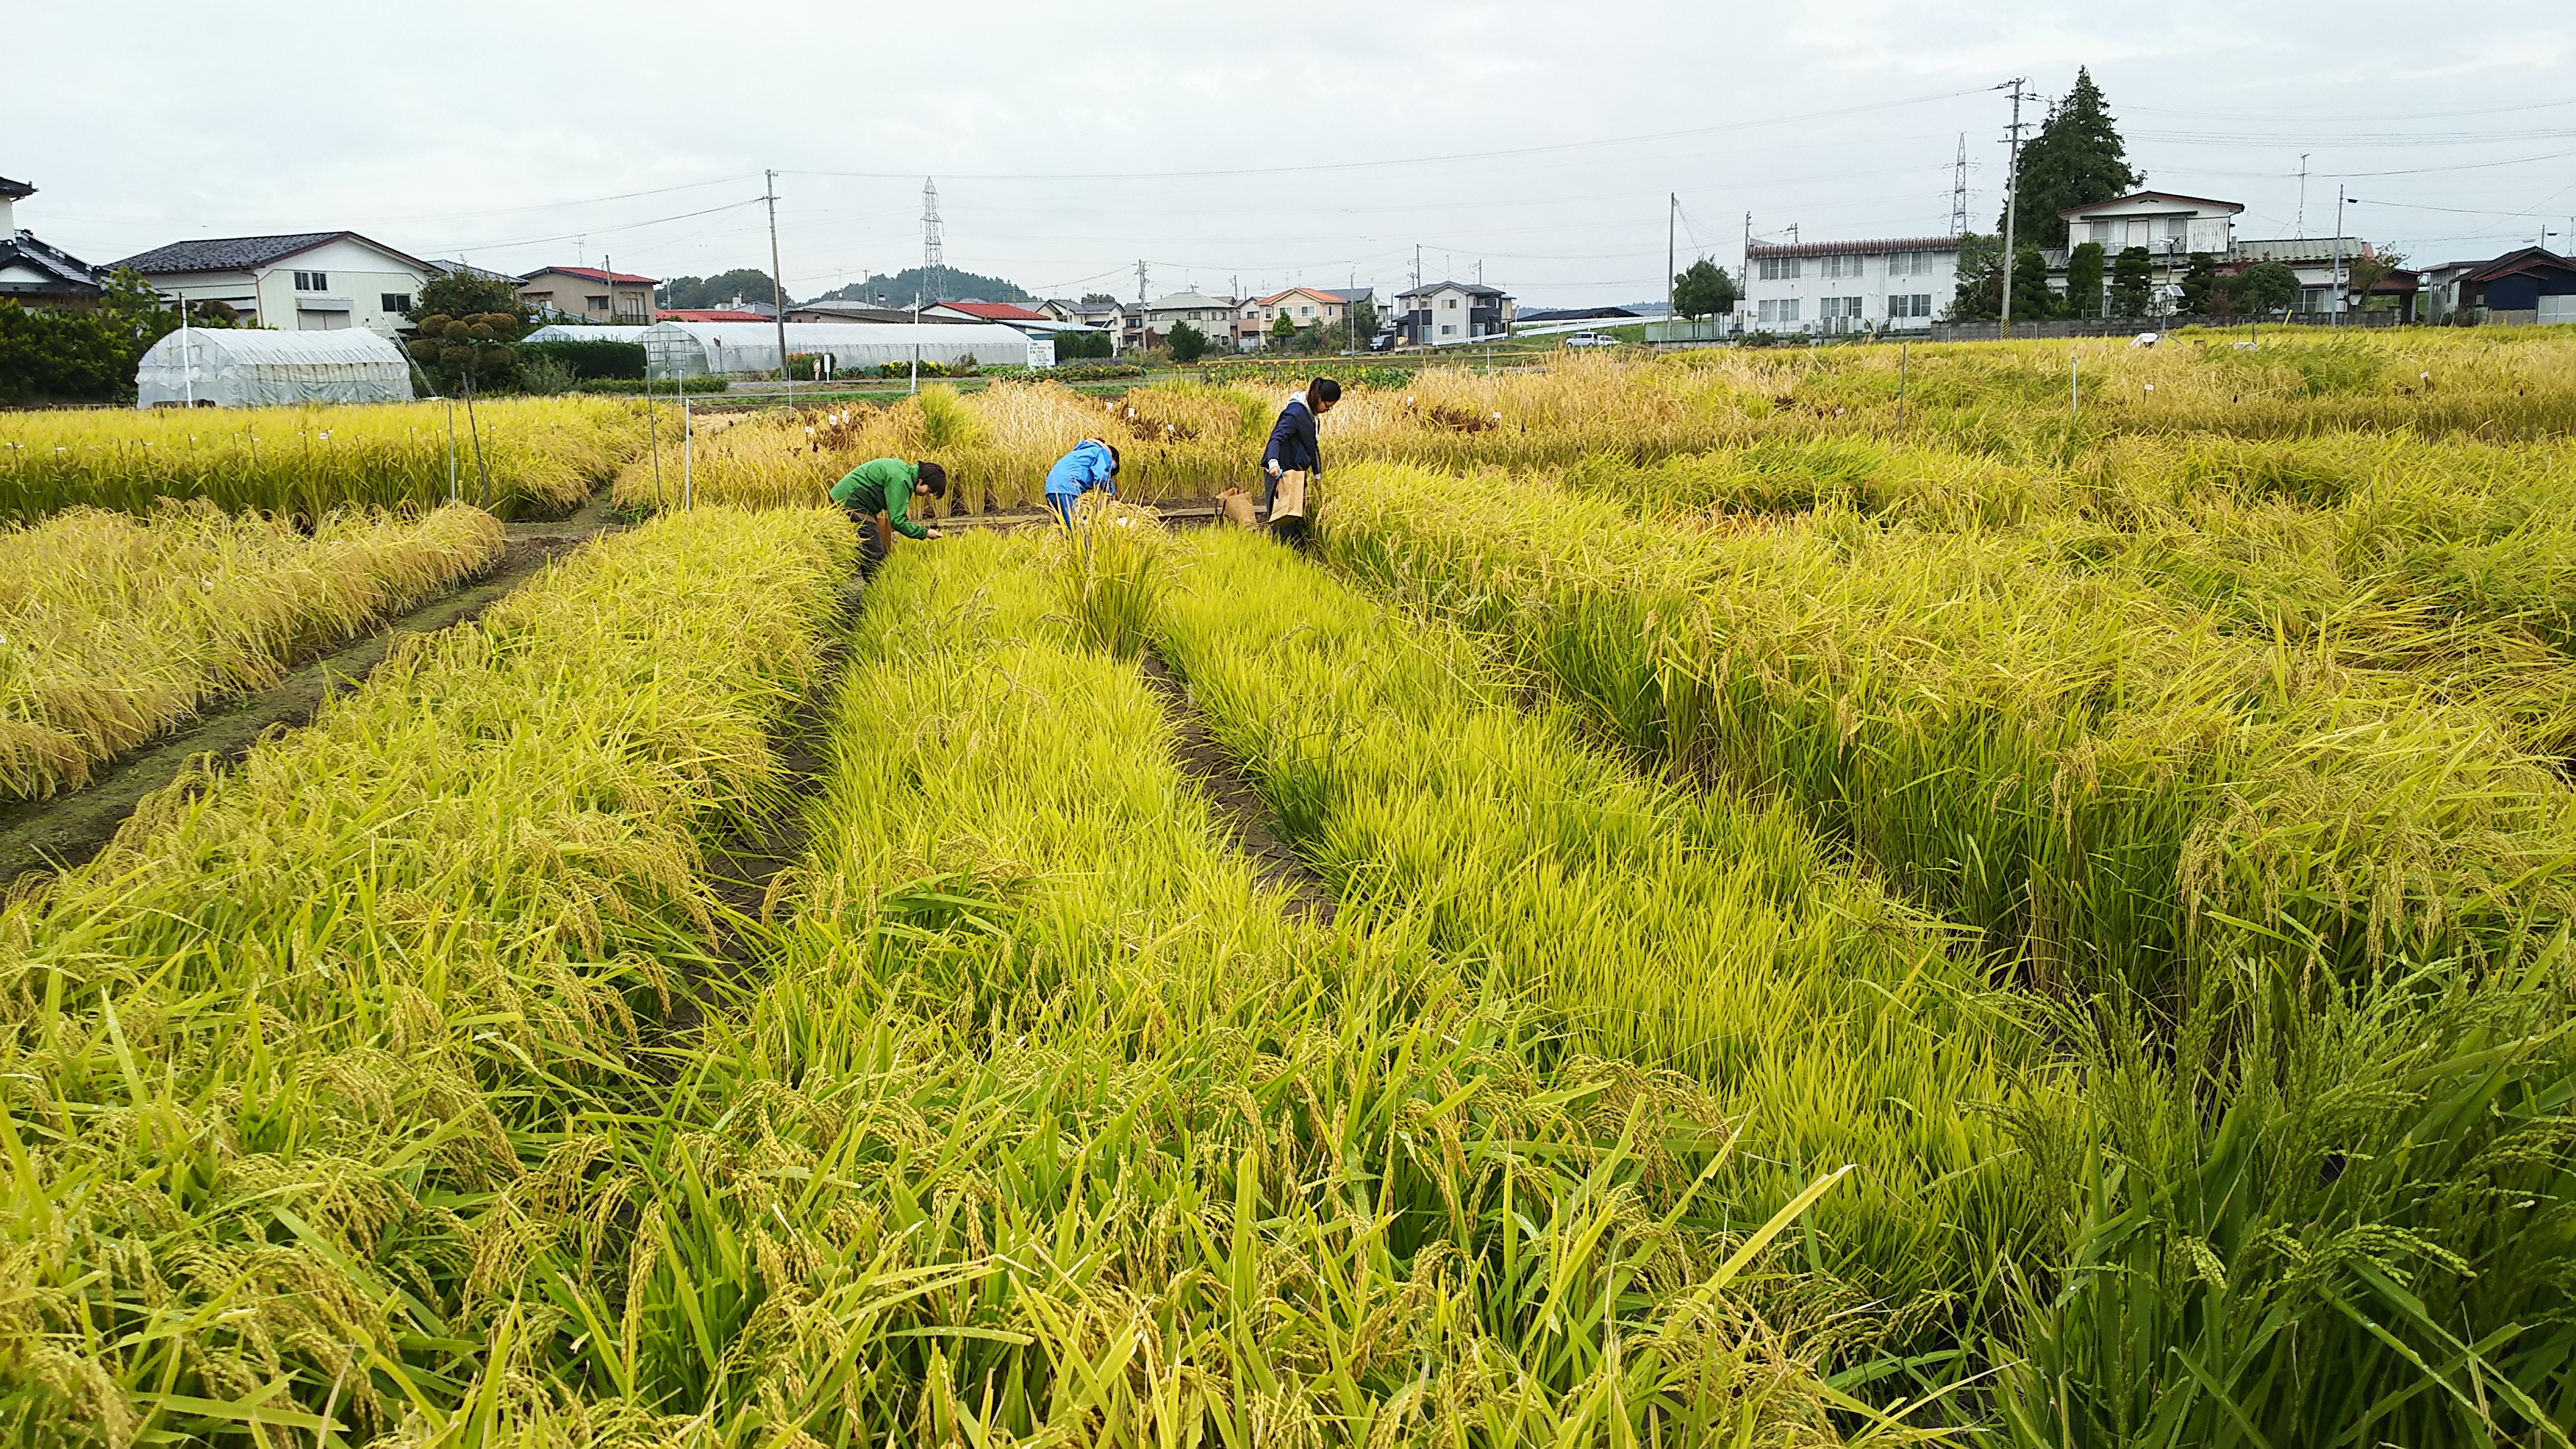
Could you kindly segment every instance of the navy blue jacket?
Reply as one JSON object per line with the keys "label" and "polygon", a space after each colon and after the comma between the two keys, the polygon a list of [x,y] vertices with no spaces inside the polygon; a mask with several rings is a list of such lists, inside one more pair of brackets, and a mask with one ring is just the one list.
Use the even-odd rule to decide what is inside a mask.
{"label": "navy blue jacket", "polygon": [[1268,441],[1263,458],[1264,472],[1275,462],[1281,471],[1303,470],[1312,473],[1321,472],[1316,420],[1302,396],[1291,401],[1280,414]]}

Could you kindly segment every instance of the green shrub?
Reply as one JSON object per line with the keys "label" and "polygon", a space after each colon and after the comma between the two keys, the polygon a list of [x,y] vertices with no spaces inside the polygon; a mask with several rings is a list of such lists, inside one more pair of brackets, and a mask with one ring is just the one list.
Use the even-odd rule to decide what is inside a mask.
{"label": "green shrub", "polygon": [[646,351],[641,343],[618,341],[565,341],[526,342],[518,350],[524,364],[540,357],[555,359],[570,367],[579,380],[628,379],[642,380],[646,374]]}

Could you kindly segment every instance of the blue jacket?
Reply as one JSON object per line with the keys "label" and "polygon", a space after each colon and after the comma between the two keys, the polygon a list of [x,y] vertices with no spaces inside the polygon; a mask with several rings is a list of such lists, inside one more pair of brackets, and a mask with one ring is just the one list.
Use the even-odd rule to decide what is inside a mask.
{"label": "blue jacket", "polygon": [[1264,472],[1275,462],[1282,471],[1302,470],[1312,473],[1320,472],[1317,422],[1301,394],[1289,402],[1277,419],[1263,455]]}
{"label": "blue jacket", "polygon": [[1054,464],[1047,475],[1043,492],[1050,496],[1077,496],[1097,486],[1115,494],[1113,462],[1108,448],[1100,441],[1085,439]]}

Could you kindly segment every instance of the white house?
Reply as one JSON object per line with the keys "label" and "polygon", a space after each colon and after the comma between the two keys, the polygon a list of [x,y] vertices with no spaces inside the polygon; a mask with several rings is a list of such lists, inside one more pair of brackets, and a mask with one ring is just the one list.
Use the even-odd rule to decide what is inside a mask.
{"label": "white house", "polygon": [[1955,294],[1959,254],[1959,238],[1946,236],[1826,242],[1756,243],[1748,248],[1738,316],[1749,329],[1775,333],[1804,332],[1822,334],[1925,330]]}
{"label": "white house", "polygon": [[174,301],[219,301],[229,304],[245,321],[280,330],[325,331],[360,326],[388,338],[394,335],[419,288],[440,273],[436,266],[347,231],[182,241],[123,259],[114,265],[140,272],[158,292]]}
{"label": "white house", "polygon": [[[2068,225],[2068,250],[2086,243],[2099,243],[2105,254],[2106,288],[2117,256],[2132,246],[2146,249],[2153,267],[2156,313],[2169,310],[2179,302],[2182,281],[2193,253],[2204,253],[2223,265],[2237,248],[2232,232],[2233,218],[2245,209],[2240,203],[2148,190],[2061,211]],[[2051,255],[2052,283],[2064,287],[2064,257]]]}
{"label": "white house", "polygon": [[1409,346],[1451,345],[1508,335],[1515,313],[1514,300],[1499,289],[1475,284],[1446,281],[1422,285],[1397,294],[1403,340]]}
{"label": "white house", "polygon": [[1140,309],[1145,334],[1140,345],[1150,347],[1166,339],[1175,325],[1186,322],[1214,340],[1229,336],[1236,303],[1233,298],[1221,298],[1193,292],[1179,292],[1159,298]]}

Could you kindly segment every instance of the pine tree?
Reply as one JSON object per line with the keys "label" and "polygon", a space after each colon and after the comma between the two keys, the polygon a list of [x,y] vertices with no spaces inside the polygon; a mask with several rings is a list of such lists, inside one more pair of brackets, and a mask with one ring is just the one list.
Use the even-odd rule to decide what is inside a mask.
{"label": "pine tree", "polygon": [[2052,107],[2048,117],[2020,155],[2018,238],[2046,247],[2063,247],[2068,241],[2067,221],[2058,214],[2065,209],[2111,199],[2138,187],[2145,179],[2126,162],[2125,145],[2088,70],[2080,69],[2072,90]]}

